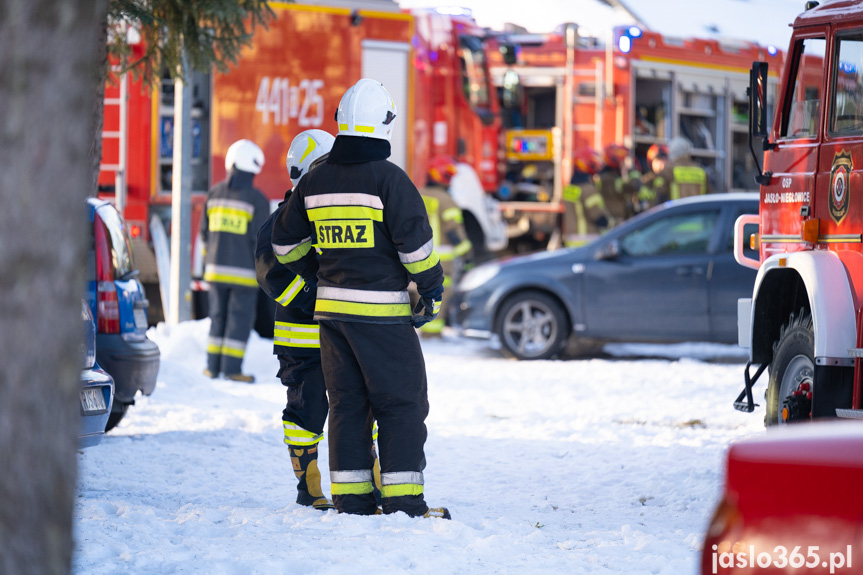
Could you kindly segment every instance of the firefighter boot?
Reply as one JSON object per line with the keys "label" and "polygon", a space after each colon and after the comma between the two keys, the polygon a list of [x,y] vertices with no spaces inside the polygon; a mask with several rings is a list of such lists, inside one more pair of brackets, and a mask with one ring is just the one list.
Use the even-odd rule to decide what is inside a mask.
{"label": "firefighter boot", "polygon": [[254,383],[255,381],[254,376],[241,373],[234,373],[230,374],[225,374],[225,378],[234,381],[242,382],[247,383]]}
{"label": "firefighter boot", "polygon": [[321,510],[334,509],[333,503],[323,495],[321,487],[321,477],[317,462],[317,445],[310,446],[290,446],[291,458],[294,472],[299,481],[297,487],[298,493],[296,501],[299,504]]}
{"label": "firefighter boot", "polygon": [[443,507],[438,508],[429,508],[426,512],[422,517],[427,518],[439,518],[444,519],[451,520],[451,515],[447,508]]}

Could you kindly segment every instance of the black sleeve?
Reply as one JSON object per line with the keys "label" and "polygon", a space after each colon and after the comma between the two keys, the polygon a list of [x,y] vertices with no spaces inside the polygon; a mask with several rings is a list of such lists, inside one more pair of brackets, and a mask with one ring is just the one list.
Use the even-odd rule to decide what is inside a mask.
{"label": "black sleeve", "polygon": [[444,274],[437,254],[433,248],[432,231],[425,206],[420,193],[405,173],[397,168],[387,173],[383,186],[384,218],[400,258],[410,277],[417,285],[418,292],[422,295],[433,292],[443,284]]}
{"label": "black sleeve", "polygon": [[303,186],[299,186],[297,192],[293,193],[284,208],[274,222],[271,238],[272,248],[278,261],[287,267],[294,273],[307,281],[315,281],[318,268],[317,252],[312,248],[312,227],[307,216],[301,191]]}

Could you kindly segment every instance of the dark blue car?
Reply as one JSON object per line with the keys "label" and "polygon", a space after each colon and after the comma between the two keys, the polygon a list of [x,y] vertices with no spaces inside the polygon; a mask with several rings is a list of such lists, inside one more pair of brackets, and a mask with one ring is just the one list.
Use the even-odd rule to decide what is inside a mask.
{"label": "dark blue car", "polygon": [[83,448],[94,446],[101,442],[109,416],[112,404],[114,383],[110,375],[103,371],[96,362],[96,333],[95,324],[89,307],[86,302],[82,300],[82,316],[84,332],[84,339],[82,349],[82,366],[80,384],[80,413],[79,446]]}
{"label": "dark blue car", "polygon": [[148,303],[138,276],[125,223],[117,210],[111,203],[94,198],[87,198],[91,237],[86,263],[87,285],[86,297],[96,323],[96,345],[97,363],[114,378],[115,395],[106,431],[116,426],[123,417],[139,391],[149,396],[155,388],[160,359],[159,347],[146,337]]}
{"label": "dark blue car", "polygon": [[733,227],[740,214],[758,214],[758,194],[732,193],[710,195],[664,203],[624,223],[585,246],[496,261],[484,264],[468,272],[459,284],[450,319],[466,336],[499,337],[504,353],[519,359],[546,359],[561,352],[571,335],[576,348],[580,342],[592,348],[609,341],[646,342],[737,342],[737,299],[751,297],[756,271],[737,265],[733,253]]}

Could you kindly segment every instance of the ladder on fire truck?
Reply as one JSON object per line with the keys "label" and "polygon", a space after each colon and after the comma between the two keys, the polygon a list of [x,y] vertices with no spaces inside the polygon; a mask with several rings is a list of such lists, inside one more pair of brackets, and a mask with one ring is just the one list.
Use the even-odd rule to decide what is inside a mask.
{"label": "ladder on fire truck", "polygon": [[115,172],[115,185],[114,190],[115,198],[114,203],[120,214],[124,213],[127,190],[127,152],[128,130],[128,80],[126,72],[118,76],[117,96],[105,96],[104,101],[105,110],[102,118],[111,118],[116,114],[118,120],[111,122],[111,127],[116,129],[105,130],[103,124],[102,139],[103,153],[101,157],[105,157],[104,147],[109,143],[116,142],[117,152],[108,156],[116,159],[115,163],[100,163],[100,171]]}

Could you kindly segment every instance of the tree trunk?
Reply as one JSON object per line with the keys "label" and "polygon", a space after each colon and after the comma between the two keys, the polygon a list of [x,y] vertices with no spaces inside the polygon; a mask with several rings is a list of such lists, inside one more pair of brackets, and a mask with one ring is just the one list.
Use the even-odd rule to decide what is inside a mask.
{"label": "tree trunk", "polygon": [[92,118],[96,87],[98,32],[106,17],[106,0],[6,0],[0,4],[0,152],[4,164],[0,172],[0,353],[0,463],[0,573],[31,574],[67,574],[71,569],[73,508],[76,486],[82,327],[81,308],[86,230],[85,200],[93,180],[90,156],[95,133]]}

